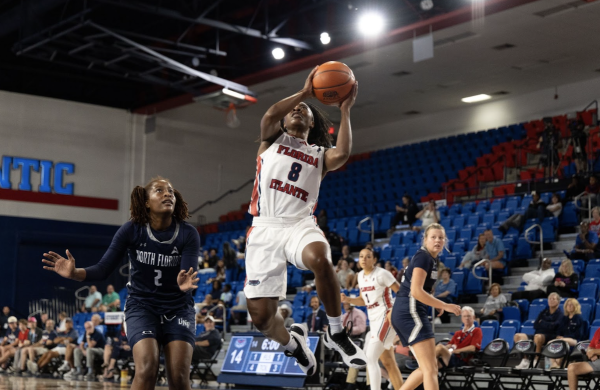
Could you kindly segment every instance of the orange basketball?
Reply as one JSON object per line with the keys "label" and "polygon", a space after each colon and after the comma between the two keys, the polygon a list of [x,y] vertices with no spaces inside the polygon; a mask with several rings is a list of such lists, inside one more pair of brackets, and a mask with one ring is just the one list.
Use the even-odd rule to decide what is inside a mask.
{"label": "orange basketball", "polygon": [[313,88],[316,98],[324,104],[329,105],[337,104],[347,98],[351,91],[355,83],[355,78],[351,69],[346,64],[335,61],[329,61],[319,66],[313,78]]}

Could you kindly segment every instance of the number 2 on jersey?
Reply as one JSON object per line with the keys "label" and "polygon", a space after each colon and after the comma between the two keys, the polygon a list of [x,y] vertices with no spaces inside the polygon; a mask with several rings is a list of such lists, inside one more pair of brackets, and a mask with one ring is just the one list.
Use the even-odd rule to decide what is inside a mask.
{"label": "number 2 on jersey", "polygon": [[288,180],[291,181],[295,182],[298,180],[299,176],[300,173],[302,169],[302,165],[298,163],[294,163],[291,165],[291,169],[288,175]]}
{"label": "number 2 on jersey", "polygon": [[162,286],[162,283],[159,281],[162,276],[162,271],[157,269],[155,269],[156,274],[157,274],[154,279],[156,287],[157,286]]}

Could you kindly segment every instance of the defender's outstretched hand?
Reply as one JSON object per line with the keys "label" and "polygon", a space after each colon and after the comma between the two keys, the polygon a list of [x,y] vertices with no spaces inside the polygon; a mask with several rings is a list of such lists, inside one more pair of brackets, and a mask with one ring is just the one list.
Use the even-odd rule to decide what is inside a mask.
{"label": "defender's outstretched hand", "polygon": [[66,252],[67,258],[65,258],[54,252],[50,251],[42,255],[46,258],[41,260],[46,265],[42,267],[47,270],[55,272],[61,276],[68,279],[74,279],[75,273],[75,260],[67,248]]}
{"label": "defender's outstretched hand", "polygon": [[185,292],[189,291],[198,287],[197,283],[199,282],[199,278],[197,278],[197,272],[195,272],[191,266],[189,271],[181,270],[178,275],[177,282],[181,291]]}

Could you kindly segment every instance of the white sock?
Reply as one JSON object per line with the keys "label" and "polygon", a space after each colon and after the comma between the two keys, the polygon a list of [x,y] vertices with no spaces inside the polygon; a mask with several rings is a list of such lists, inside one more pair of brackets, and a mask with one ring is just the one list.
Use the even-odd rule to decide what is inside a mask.
{"label": "white sock", "polygon": [[287,345],[283,345],[284,349],[289,351],[292,352],[296,350],[298,346],[298,344],[295,339],[295,338],[290,335],[290,340]]}
{"label": "white sock", "polygon": [[327,316],[329,323],[329,327],[331,330],[331,334],[339,333],[343,330],[342,325],[342,317],[341,315],[336,317],[330,317],[329,315]]}

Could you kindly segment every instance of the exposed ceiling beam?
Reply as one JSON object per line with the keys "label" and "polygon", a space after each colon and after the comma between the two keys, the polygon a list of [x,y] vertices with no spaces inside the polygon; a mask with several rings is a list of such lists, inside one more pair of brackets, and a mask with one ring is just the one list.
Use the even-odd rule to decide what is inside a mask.
{"label": "exposed ceiling beam", "polygon": [[[65,2],[67,0],[37,0],[35,1],[20,1],[18,5],[3,13],[0,19],[0,37],[11,33],[17,30],[26,23],[26,20],[30,20],[35,17],[44,13]],[[29,12],[24,12],[26,6]]]}
{"label": "exposed ceiling beam", "polygon": [[135,10],[171,18],[201,25],[206,25],[215,28],[253,37],[277,42],[286,45],[303,49],[311,50],[314,48],[309,43],[292,38],[279,37],[274,37],[264,34],[258,30],[246,27],[231,24],[203,17],[202,16],[195,18],[185,16],[176,11],[164,8],[149,5],[137,2],[129,1],[124,2],[116,0],[94,0],[95,2],[107,4]]}

